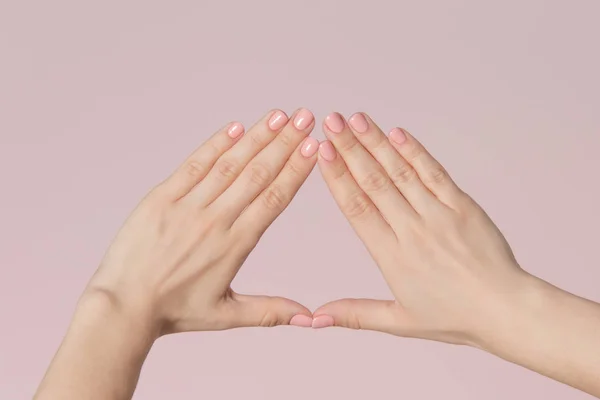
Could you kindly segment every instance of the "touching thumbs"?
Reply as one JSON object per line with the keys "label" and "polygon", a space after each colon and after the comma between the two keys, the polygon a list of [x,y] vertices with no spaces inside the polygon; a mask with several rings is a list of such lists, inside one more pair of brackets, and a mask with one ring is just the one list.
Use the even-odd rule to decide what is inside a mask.
{"label": "touching thumbs", "polygon": [[313,327],[318,328],[329,326],[333,323],[333,326],[343,327],[353,329],[378,331],[396,335],[400,335],[406,324],[403,311],[399,305],[393,301],[389,301],[365,299],[341,299],[326,304],[317,309],[314,313]]}

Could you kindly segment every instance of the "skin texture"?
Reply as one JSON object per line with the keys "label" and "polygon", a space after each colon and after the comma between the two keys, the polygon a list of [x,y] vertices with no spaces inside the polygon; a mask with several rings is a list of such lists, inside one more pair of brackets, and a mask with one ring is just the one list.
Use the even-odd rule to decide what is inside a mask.
{"label": "skin texture", "polygon": [[150,192],[122,227],[81,299],[71,326],[36,395],[35,399],[131,399],[144,360],[154,341],[162,335],[188,331],[222,330],[241,327],[286,325],[291,323],[310,326],[312,314],[307,308],[289,299],[236,294],[230,287],[232,280],[264,232],[289,203],[316,163],[318,142],[308,136],[314,126],[314,118],[308,110],[301,109],[289,118],[281,111],[271,111],[244,135],[240,123],[230,124],[219,131],[195,152],[166,180]]}
{"label": "skin texture", "polygon": [[[366,114],[356,114],[347,121],[339,114],[329,115],[322,125],[328,140],[320,144],[308,136],[314,125],[314,116],[303,108],[289,118],[280,110],[270,112],[245,134],[242,124],[231,122],[200,147],[171,176],[151,191],[124,224],[81,298],[69,330],[34,399],[131,399],[143,363],[156,338],[170,333],[221,330],[241,327],[289,325],[318,328],[337,327],[374,330],[394,335],[473,346],[600,397],[600,309],[600,305],[561,290],[523,271],[503,236],[483,210],[455,184],[444,169],[413,136],[397,127],[387,137]],[[341,299],[324,305],[313,312],[290,299],[236,294],[229,285],[267,228],[287,206],[318,161],[323,176],[338,205],[378,265],[395,300]]]}
{"label": "skin texture", "polygon": [[483,210],[453,182],[447,172],[412,135],[399,128],[392,129],[388,138],[367,115],[360,113],[351,117],[348,124],[339,113],[327,116],[323,128],[329,141],[321,143],[319,165],[323,176],[340,208],[378,265],[395,298],[391,301],[364,299],[342,299],[326,304],[313,313],[319,327],[332,325],[355,329],[375,330],[399,336],[420,338],[477,347],[594,395],[600,396],[600,311],[600,305],[565,292],[527,273],[521,269],[504,237]]}

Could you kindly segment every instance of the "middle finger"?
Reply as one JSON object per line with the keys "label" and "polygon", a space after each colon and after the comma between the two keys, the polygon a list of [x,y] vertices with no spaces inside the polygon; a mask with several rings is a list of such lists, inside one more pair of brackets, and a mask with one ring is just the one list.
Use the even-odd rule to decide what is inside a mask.
{"label": "middle finger", "polygon": [[352,175],[362,190],[368,195],[384,217],[391,222],[404,221],[407,216],[412,217],[418,216],[414,210],[403,197],[389,178],[381,166],[362,145],[354,135],[341,115],[337,113],[332,113],[325,119],[324,130],[326,135],[336,148],[346,163]]}

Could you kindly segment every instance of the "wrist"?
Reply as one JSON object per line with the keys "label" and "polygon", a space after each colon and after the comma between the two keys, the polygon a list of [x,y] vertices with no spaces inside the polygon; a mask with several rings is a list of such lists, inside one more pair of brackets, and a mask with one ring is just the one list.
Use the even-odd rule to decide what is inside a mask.
{"label": "wrist", "polygon": [[505,290],[495,293],[488,309],[487,316],[478,327],[474,342],[471,345],[482,350],[497,354],[515,337],[529,330],[531,321],[546,307],[552,295],[552,286],[546,282],[520,269]]}
{"label": "wrist", "polygon": [[61,346],[36,395],[36,399],[76,398],[95,399],[120,399],[131,398],[143,363],[157,336],[156,331],[148,318],[116,302],[110,292],[94,289],[87,289],[82,295],[77,305],[75,313]]}
{"label": "wrist", "polygon": [[127,335],[135,336],[139,340],[139,344],[151,346],[154,341],[160,336],[160,327],[155,320],[153,316],[152,309],[149,305],[142,302],[135,303],[131,302],[126,302],[114,293],[112,291],[93,286],[89,286],[84,292],[79,300],[75,314],[74,322],[88,326],[100,326],[123,332]]}

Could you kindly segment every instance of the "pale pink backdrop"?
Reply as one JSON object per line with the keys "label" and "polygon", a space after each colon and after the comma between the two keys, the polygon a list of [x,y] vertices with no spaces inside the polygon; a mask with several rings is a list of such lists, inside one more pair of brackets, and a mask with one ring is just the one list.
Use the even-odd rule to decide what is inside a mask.
{"label": "pale pink backdrop", "polygon": [[[421,139],[501,226],[524,268],[572,292],[600,302],[600,263],[598,259],[600,144],[600,56],[598,51],[600,2],[596,0],[426,1],[75,1],[0,1],[0,400],[30,399],[64,333],[79,294],[123,220],[147,190],[170,172],[190,151],[224,123],[236,118],[248,125],[274,106],[290,112],[301,105],[312,109],[320,120],[333,109],[348,114],[360,110],[369,112],[387,129],[400,124]],[[144,368],[135,399],[503,399],[590,399],[587,395],[476,350],[371,333],[336,330],[313,331],[286,327],[178,335],[159,339]],[[335,206],[316,170],[286,213],[270,229],[234,283],[237,290],[290,296],[313,308],[330,299],[347,296],[389,297],[388,291],[372,261]]]}

